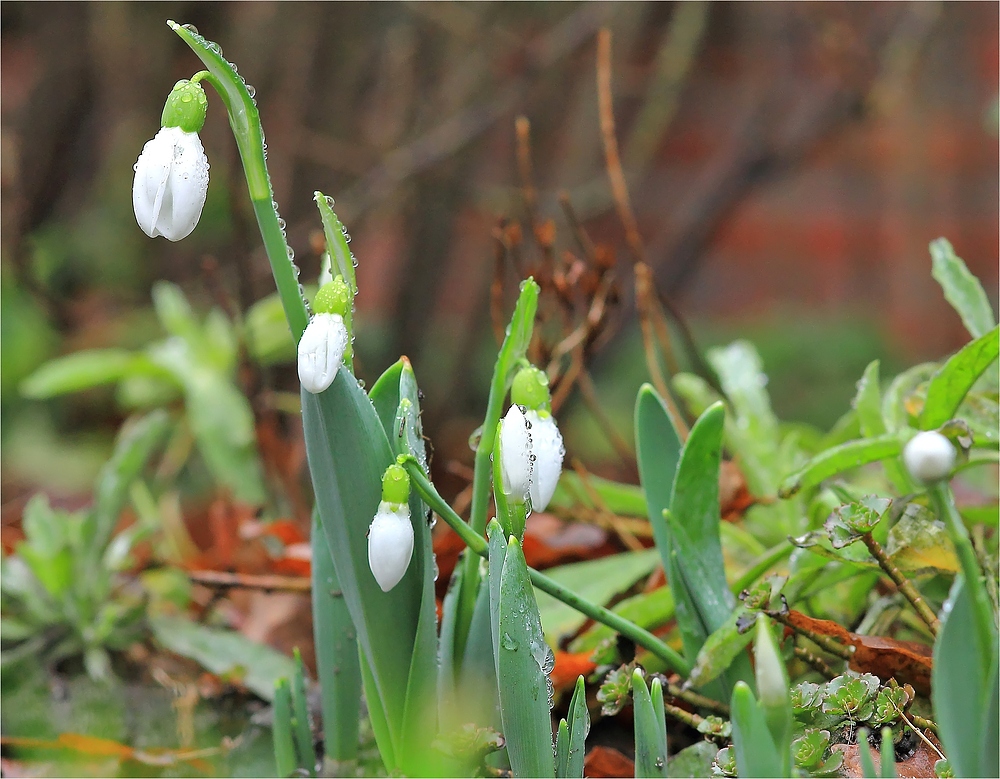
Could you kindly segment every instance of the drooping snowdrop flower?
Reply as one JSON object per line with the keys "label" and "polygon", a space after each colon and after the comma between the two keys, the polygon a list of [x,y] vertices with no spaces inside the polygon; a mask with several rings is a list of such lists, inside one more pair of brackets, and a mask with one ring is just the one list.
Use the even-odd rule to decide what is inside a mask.
{"label": "drooping snowdrop flower", "polygon": [[927,483],[935,482],[946,478],[954,467],[956,459],[956,450],[952,443],[943,435],[935,431],[925,431],[917,434],[906,445],[903,452],[903,459],[908,470],[915,479]]}
{"label": "drooping snowdrop flower", "polygon": [[551,413],[543,410],[528,410],[525,415],[526,420],[530,425],[533,460],[533,472],[530,487],[531,503],[534,510],[543,511],[551,500],[556,488],[561,472],[565,451],[561,434]]}
{"label": "drooping snowdrop flower", "polygon": [[190,234],[198,223],[206,200],[209,176],[209,164],[198,134],[204,122],[208,102],[200,83],[184,80],[177,83],[167,100],[161,121],[161,128],[154,138],[146,143],[134,167],[133,198],[134,211],[139,226],[150,237],[161,235],[172,241],[178,241]]}
{"label": "drooping snowdrop flower", "polygon": [[404,576],[412,556],[414,539],[408,502],[409,496],[409,477],[401,466],[394,464],[387,469],[383,477],[382,499],[368,531],[368,554],[370,570],[382,590],[387,592],[394,588]]}
{"label": "drooping snowdrop flower", "polygon": [[524,503],[529,494],[533,469],[532,438],[529,424],[520,407],[514,403],[510,408],[502,421],[499,435],[500,443],[501,471],[504,493],[516,503]]}
{"label": "drooping snowdrop flower", "polygon": [[[512,405],[501,426],[501,458],[505,493],[517,502],[524,500],[519,496],[528,495],[534,510],[543,511],[551,500],[560,476],[565,453],[562,436],[549,409],[550,399],[546,374],[534,367],[528,367],[519,371],[514,379],[511,391]],[[522,412],[521,405],[528,407],[526,412]]]}
{"label": "drooping snowdrop flower", "polygon": [[324,391],[332,384],[338,373],[348,341],[348,333],[342,316],[334,313],[317,313],[311,319],[298,344],[298,357],[297,361],[298,375],[302,386],[311,393],[316,394]]}

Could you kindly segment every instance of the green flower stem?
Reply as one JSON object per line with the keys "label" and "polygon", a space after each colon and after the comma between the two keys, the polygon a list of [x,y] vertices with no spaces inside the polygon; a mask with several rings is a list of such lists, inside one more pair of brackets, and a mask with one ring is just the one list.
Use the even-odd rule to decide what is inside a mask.
{"label": "green flower stem", "polygon": [[183,39],[201,60],[209,73],[201,78],[213,86],[225,105],[244,169],[250,197],[277,288],[292,335],[297,343],[308,323],[309,316],[299,288],[298,277],[274,202],[264,152],[264,138],[257,107],[244,82],[225,58],[218,47],[190,28],[168,20],[168,26]]}
{"label": "green flower stem", "polygon": [[983,578],[983,574],[966,528],[956,508],[950,489],[944,480],[930,486],[929,492],[938,514],[945,524],[957,553],[966,584],[972,596],[975,609],[977,628],[977,638],[980,644],[981,657],[987,658],[993,656],[997,628],[993,608]]}
{"label": "green flower stem", "polygon": [[[619,632],[661,659],[676,672],[685,677],[690,675],[691,667],[677,652],[651,633],[637,626],[619,615],[576,594],[533,568],[529,568],[529,576],[534,586],[585,615]],[[411,457],[399,457],[400,464],[404,466],[410,475],[412,485],[421,495],[423,499],[460,537],[470,550],[483,557],[488,557],[488,542],[459,516],[439,494],[416,459]]]}

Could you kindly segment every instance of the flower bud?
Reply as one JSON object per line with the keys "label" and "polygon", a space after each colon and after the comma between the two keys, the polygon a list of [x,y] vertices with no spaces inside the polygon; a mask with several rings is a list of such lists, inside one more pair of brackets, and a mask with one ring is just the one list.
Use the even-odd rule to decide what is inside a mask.
{"label": "flower bud", "polygon": [[347,330],[342,317],[338,314],[320,313],[313,316],[298,343],[298,373],[301,384],[310,393],[317,394],[328,388],[337,376],[348,340]]}
{"label": "flower bud", "polygon": [[162,128],[153,139],[146,143],[134,167],[133,198],[134,211],[139,226],[150,237],[161,235],[172,241],[179,241],[191,233],[199,221],[206,198],[209,176],[209,164],[198,135],[176,126]]}
{"label": "flower bud", "polygon": [[511,402],[532,409],[548,409],[550,402],[549,381],[547,375],[539,369],[533,366],[529,366],[519,371],[513,379],[511,390]]}
{"label": "flower bud", "polygon": [[351,303],[350,288],[342,276],[338,275],[335,279],[322,286],[318,291],[313,302],[313,309],[315,313],[322,313],[337,314],[343,317],[349,310]]}
{"label": "flower bud", "polygon": [[956,450],[950,441],[943,435],[935,431],[925,431],[917,434],[906,445],[903,452],[903,459],[908,470],[913,477],[921,482],[930,483],[944,479],[949,475],[956,462]]}
{"label": "flower bud", "polygon": [[198,133],[204,125],[207,112],[207,97],[203,88],[199,82],[184,79],[176,83],[166,101],[161,117],[161,127],[178,127],[188,133]]}
{"label": "flower bud", "polygon": [[394,463],[386,469],[382,481],[382,500],[368,531],[368,549],[369,565],[373,575],[383,591],[387,592],[397,585],[407,570],[413,552],[414,536],[409,513],[409,477],[404,468]]}
{"label": "flower bud", "polygon": [[502,422],[499,436],[502,480],[504,493],[516,503],[524,503],[529,494],[532,474],[532,441],[529,425],[520,407],[515,404],[510,407]]}
{"label": "flower bud", "polygon": [[534,510],[543,511],[549,503],[555,491],[561,472],[565,451],[562,438],[553,416],[545,411],[530,410],[524,415],[530,427],[532,450],[534,456],[532,477],[530,487],[531,502]]}

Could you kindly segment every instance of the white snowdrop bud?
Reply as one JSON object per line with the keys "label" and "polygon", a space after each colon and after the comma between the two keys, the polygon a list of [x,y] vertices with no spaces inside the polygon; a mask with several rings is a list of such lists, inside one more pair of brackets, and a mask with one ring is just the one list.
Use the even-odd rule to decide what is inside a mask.
{"label": "white snowdrop bud", "polygon": [[406,572],[413,552],[414,536],[408,504],[382,501],[368,531],[368,555],[371,572],[383,591],[387,592],[397,585]]}
{"label": "white snowdrop bud", "polygon": [[348,334],[342,317],[338,314],[321,313],[313,316],[298,343],[298,373],[301,384],[310,393],[317,394],[328,388],[337,376],[348,340]]}
{"label": "white snowdrop bud", "polygon": [[561,472],[565,451],[562,438],[554,418],[549,412],[530,410],[524,415],[530,426],[532,452],[534,456],[533,471],[530,488],[532,508],[538,511],[543,511],[549,503],[555,491]]}
{"label": "white snowdrop bud", "polygon": [[206,200],[209,177],[209,164],[197,132],[188,132],[178,126],[162,127],[153,139],[146,143],[134,167],[133,200],[134,211],[139,226],[150,237],[161,235],[172,241],[178,241],[189,235],[198,223]]}
{"label": "white snowdrop bud", "polygon": [[502,486],[507,497],[517,503],[524,503],[529,493],[533,469],[532,456],[532,441],[529,425],[520,407],[515,404],[511,406],[501,423],[500,437]]}
{"label": "white snowdrop bud", "polygon": [[956,450],[950,441],[943,435],[935,431],[926,431],[916,434],[906,445],[903,452],[903,459],[908,470],[913,477],[921,482],[932,483],[946,478],[954,467],[956,459]]}

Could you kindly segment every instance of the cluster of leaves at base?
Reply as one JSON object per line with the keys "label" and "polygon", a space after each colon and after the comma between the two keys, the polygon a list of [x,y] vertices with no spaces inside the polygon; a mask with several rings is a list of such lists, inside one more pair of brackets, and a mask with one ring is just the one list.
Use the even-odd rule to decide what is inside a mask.
{"label": "cluster of leaves at base", "polygon": [[598,701],[602,704],[602,715],[607,716],[616,716],[629,703],[632,686],[632,676],[636,666],[635,661],[621,666],[608,672],[599,688],[596,696]]}

